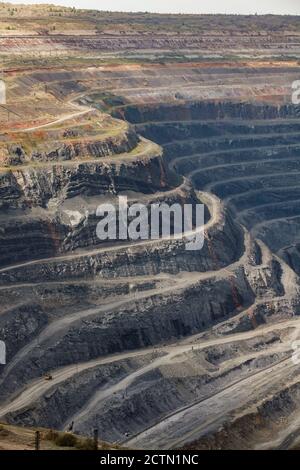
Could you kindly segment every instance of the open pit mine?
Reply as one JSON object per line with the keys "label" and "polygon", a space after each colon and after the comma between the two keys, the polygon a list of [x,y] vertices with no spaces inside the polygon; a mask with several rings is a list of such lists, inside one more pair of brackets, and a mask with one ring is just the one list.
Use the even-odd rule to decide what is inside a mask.
{"label": "open pit mine", "polygon": [[[241,17],[233,22],[224,17],[189,17],[183,20],[153,16],[162,26],[154,31],[151,16],[129,15],[111,14],[109,26],[105,30],[101,17],[78,14],[62,8],[60,15],[43,7],[32,18],[20,10],[6,19],[15,29],[0,29],[0,58],[7,98],[0,108],[0,337],[6,348],[6,363],[0,365],[0,422],[25,427],[43,427],[66,432],[70,428],[79,435],[91,435],[96,427],[102,440],[132,449],[287,449],[300,447],[300,330],[300,107],[293,99],[293,84],[300,79],[300,41],[298,17]],[[205,204],[204,246],[200,251],[187,251],[183,239],[101,241],[96,234],[98,205],[105,202],[116,206],[120,195],[149,207],[154,203]],[[48,32],[38,23],[48,16]]]}

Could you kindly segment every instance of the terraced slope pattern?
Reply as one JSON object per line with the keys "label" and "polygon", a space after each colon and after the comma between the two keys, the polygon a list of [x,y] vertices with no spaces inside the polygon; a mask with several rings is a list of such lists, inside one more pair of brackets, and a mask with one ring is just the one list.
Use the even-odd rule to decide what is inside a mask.
{"label": "terraced slope pattern", "polygon": [[[300,107],[291,103],[291,83],[300,77],[300,66],[296,59],[282,61],[264,58],[259,59],[229,60],[96,66],[6,69],[7,105],[0,112],[0,266],[0,338],[7,344],[7,364],[0,366],[0,419],[14,425],[37,426],[66,430],[74,421],[74,432],[87,435],[98,427],[101,439],[135,448],[290,448],[298,445],[299,434],[300,366],[293,358],[293,343],[299,339],[300,200]],[[204,248],[196,252],[185,250],[185,239],[102,242],[96,235],[97,207],[101,202],[117,204],[119,195],[127,195],[129,202],[205,204]],[[291,39],[282,37],[279,45],[269,38],[271,54]],[[294,54],[298,54],[298,42],[294,39]],[[182,43],[182,51],[192,46]]]}

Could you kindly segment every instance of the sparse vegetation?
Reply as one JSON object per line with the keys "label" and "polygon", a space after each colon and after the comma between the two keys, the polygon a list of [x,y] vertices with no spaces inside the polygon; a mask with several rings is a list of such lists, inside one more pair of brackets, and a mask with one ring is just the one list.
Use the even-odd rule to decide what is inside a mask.
{"label": "sparse vegetation", "polygon": [[10,432],[9,434],[9,430],[2,425],[0,425],[0,439],[9,436]]}
{"label": "sparse vegetation", "polygon": [[[4,449],[27,450],[33,450],[35,445],[35,434],[36,430],[40,430],[40,450],[94,450],[94,441],[92,438],[73,434],[68,432],[62,432],[51,429],[35,428],[29,428],[4,424],[0,424],[0,451]],[[108,442],[99,441],[99,449],[104,449],[108,450],[115,449],[121,449],[121,447],[109,444]]]}
{"label": "sparse vegetation", "polygon": [[[79,438],[81,439],[77,439],[76,446],[75,444],[76,449],[81,450],[94,450],[95,446],[94,442],[92,438]],[[103,449],[103,446],[102,447]]]}
{"label": "sparse vegetation", "polygon": [[78,443],[78,439],[73,434],[69,433],[58,433],[58,434],[54,440],[54,443],[59,447],[75,447]]}
{"label": "sparse vegetation", "polygon": [[47,24],[51,31],[52,25],[48,23],[50,18],[55,18],[58,24],[56,29],[64,34],[71,29],[88,32],[94,34],[96,29],[97,34],[120,34],[133,33],[142,35],[168,33],[197,34],[211,35],[216,34],[226,35],[239,34],[242,30],[251,34],[299,33],[300,29],[298,16],[250,15],[195,15],[183,14],[179,15],[171,14],[156,14],[144,12],[132,13],[77,9],[59,6],[39,5],[20,5],[16,7],[8,3],[0,3],[0,14],[1,20],[6,21],[13,19],[17,30],[26,30],[30,32],[38,32]]}

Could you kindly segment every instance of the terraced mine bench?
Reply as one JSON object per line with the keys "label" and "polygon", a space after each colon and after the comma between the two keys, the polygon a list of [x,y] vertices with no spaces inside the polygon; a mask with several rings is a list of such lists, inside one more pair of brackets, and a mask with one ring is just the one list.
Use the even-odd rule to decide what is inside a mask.
{"label": "terraced mine bench", "polygon": [[[12,103],[20,103],[26,94],[35,103],[37,92],[41,101],[22,126],[14,114],[12,134],[4,124],[0,136],[1,173],[0,178],[1,225],[0,276],[0,337],[6,341],[8,364],[0,367],[0,417],[11,423],[66,429],[73,420],[76,432],[88,434],[96,424],[103,439],[139,448],[175,448],[187,445],[202,447],[267,446],[253,428],[254,421],[263,416],[257,429],[265,431],[268,426],[277,432],[277,424],[270,419],[281,392],[294,403],[289,410],[277,411],[292,423],[298,400],[299,365],[292,361],[292,344],[299,332],[298,229],[298,185],[299,107],[289,104],[290,82],[300,74],[299,65],[257,64],[181,64],[141,66],[95,67],[86,70],[24,71],[11,77],[7,91]],[[197,253],[185,250],[184,240],[167,239],[104,243],[96,238],[96,205],[106,200],[115,204],[119,195],[127,194],[130,202],[205,203],[204,248]],[[247,442],[235,434],[250,422]],[[232,430],[231,441],[223,431],[223,425]],[[48,118],[41,117],[48,102]],[[51,374],[52,380],[44,381],[45,374]]]}

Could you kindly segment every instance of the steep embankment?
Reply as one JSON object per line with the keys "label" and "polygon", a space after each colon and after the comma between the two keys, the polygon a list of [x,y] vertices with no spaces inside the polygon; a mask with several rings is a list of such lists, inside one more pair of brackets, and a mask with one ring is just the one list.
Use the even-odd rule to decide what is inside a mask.
{"label": "steep embankment", "polygon": [[[29,89],[46,82],[52,97],[64,97],[73,115],[31,125],[19,132],[22,137],[42,129],[47,133],[42,137],[52,146],[53,135],[76,140],[77,152],[58,152],[53,148],[37,159],[32,151],[27,151],[23,161],[2,170],[2,241],[0,279],[1,310],[0,335],[7,343],[8,364],[0,369],[0,415],[9,422],[65,428],[73,420],[76,431],[87,434],[97,425],[101,436],[112,441],[124,442],[133,447],[177,447],[213,432],[220,424],[230,422],[233,411],[242,413],[282,386],[281,372],[286,383],[298,377],[298,366],[291,361],[291,342],[298,335],[299,322],[292,317],[299,310],[298,276],[282,258],[272,253],[273,244],[256,233],[258,219],[250,211],[274,202],[282,195],[279,206],[291,197],[287,184],[274,195],[277,176],[296,167],[299,126],[297,120],[298,110],[290,106],[237,102],[257,89],[266,94],[265,79],[273,77],[272,93],[281,99],[287,88],[277,70],[268,69],[249,71],[251,86],[243,87],[237,82],[242,70],[224,71],[224,67],[207,70],[171,66],[155,69],[127,68],[110,71],[93,69],[72,78],[66,71],[29,74],[17,79]],[[131,202],[205,203],[204,247],[196,252],[185,250],[185,238],[100,243],[95,234],[97,205],[104,201],[116,204],[118,194],[127,194]],[[102,110],[118,85],[123,105],[113,110],[113,114],[131,121],[130,125],[86,108],[88,104]],[[91,113],[92,120],[87,139],[97,139],[96,154],[87,150],[89,144],[81,143],[80,123],[86,133],[86,113]],[[228,101],[218,84],[222,73],[235,83],[230,92],[236,98]],[[118,135],[113,146],[107,146],[109,128]],[[272,191],[263,191],[266,176],[273,182]],[[100,139],[98,133],[99,123],[108,126]],[[217,92],[221,100],[203,99]],[[257,191],[262,189],[262,203],[257,205]],[[288,72],[292,78],[298,72],[296,67]],[[67,134],[56,129],[62,125],[68,129]],[[43,374],[51,374],[53,380],[45,381]],[[210,87],[204,86],[209,75],[211,79]],[[74,104],[75,94],[81,105]],[[103,95],[108,86],[111,94]],[[176,102],[166,103],[171,96]],[[166,86],[172,76],[172,86]],[[99,89],[99,79],[105,80]]]}

